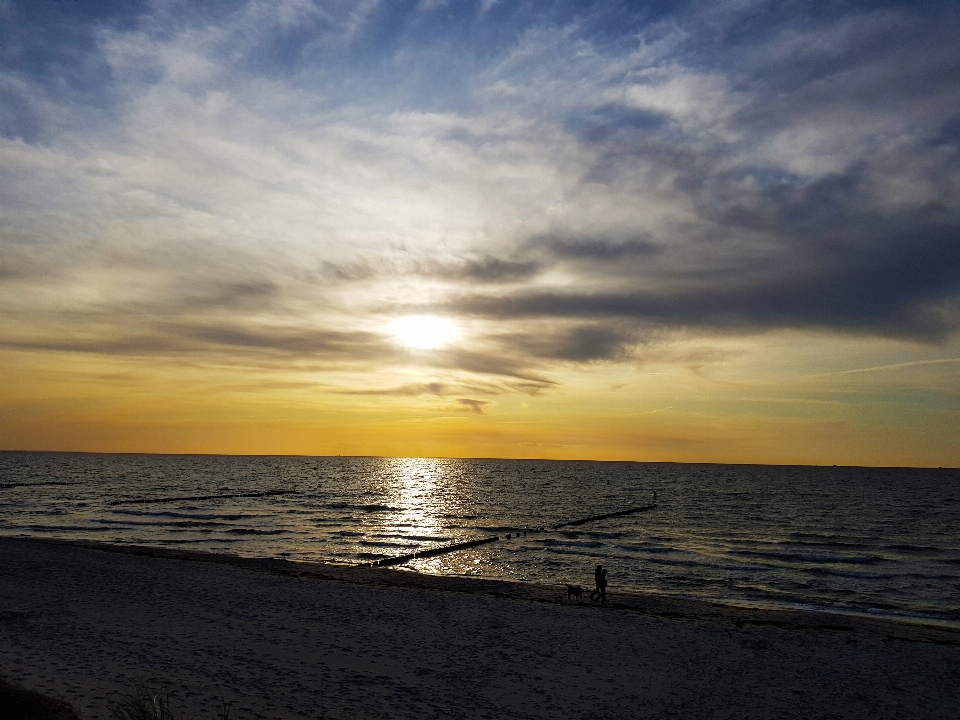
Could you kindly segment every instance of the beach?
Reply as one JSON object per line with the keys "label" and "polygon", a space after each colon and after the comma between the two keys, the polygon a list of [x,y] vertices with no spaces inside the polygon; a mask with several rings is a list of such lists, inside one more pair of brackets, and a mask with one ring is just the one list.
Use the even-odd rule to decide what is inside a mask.
{"label": "beach", "polygon": [[198,717],[211,716],[221,701],[231,702],[233,718],[458,718],[960,718],[960,633],[948,627],[818,612],[760,610],[649,595],[621,594],[612,586],[607,607],[568,599],[564,588],[506,581],[428,576],[392,569],[347,567],[131,547],[0,538],[0,673],[12,681],[74,702],[86,720],[109,717],[109,705],[135,689],[168,691],[172,705]]}

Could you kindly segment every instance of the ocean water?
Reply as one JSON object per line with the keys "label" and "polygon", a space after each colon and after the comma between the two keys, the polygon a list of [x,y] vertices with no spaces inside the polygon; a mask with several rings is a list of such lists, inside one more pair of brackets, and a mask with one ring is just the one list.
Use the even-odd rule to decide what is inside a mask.
{"label": "ocean water", "polygon": [[[79,539],[197,549],[244,555],[355,564],[498,534],[500,541],[398,566],[426,573],[469,575],[592,586],[592,568],[599,562],[608,568],[611,598],[619,590],[646,591],[764,607],[799,607],[916,618],[960,627],[960,471],[925,469],[449,459],[120,455],[0,452],[0,535]],[[655,510],[555,530],[559,523],[650,504],[655,490],[659,499]]]}

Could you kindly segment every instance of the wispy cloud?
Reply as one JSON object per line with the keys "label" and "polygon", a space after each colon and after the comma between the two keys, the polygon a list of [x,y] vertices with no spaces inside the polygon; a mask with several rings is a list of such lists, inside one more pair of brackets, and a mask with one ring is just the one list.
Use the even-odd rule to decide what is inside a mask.
{"label": "wispy cloud", "polygon": [[[956,12],[944,4],[814,8],[768,2],[669,4],[637,10],[627,3],[529,2],[417,3],[270,1],[192,5],[158,0],[150,3],[4,3],[0,12],[0,309],[5,347],[113,354],[232,352],[372,366],[417,366],[532,392],[553,387],[558,366],[631,361],[655,333],[680,329],[733,335],[786,328],[940,342],[960,327],[960,34]],[[475,325],[458,347],[416,358],[391,342],[383,330],[390,317],[413,311],[444,313]],[[444,390],[475,413],[484,407],[471,391]],[[416,395],[442,382],[429,379],[388,392]]]}
{"label": "wispy cloud", "polygon": [[956,364],[960,363],[960,358],[941,358],[937,359],[911,361],[866,367],[856,368],[826,373],[820,373],[808,375],[807,377],[825,377],[851,374],[880,372],[918,367],[933,366],[947,364]]}

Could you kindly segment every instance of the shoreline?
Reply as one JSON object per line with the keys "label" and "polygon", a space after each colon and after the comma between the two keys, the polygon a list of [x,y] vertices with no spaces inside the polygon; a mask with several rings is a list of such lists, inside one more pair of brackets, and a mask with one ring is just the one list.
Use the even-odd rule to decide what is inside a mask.
{"label": "shoreline", "polygon": [[894,640],[960,646],[960,628],[929,619],[898,616],[875,616],[865,613],[799,608],[750,606],[716,600],[614,590],[610,601],[603,607],[587,600],[581,603],[567,599],[566,586],[494,578],[425,574],[413,570],[359,565],[343,565],[275,558],[247,557],[235,554],[94,541],[38,538],[8,538],[0,537],[0,541],[13,540],[56,546],[72,547],[142,557],[160,558],[231,566],[265,573],[346,583],[480,595],[533,602],[569,605],[600,610],[616,610],[669,619],[733,624],[738,628],[746,625],[775,627],[791,630],[815,630]]}

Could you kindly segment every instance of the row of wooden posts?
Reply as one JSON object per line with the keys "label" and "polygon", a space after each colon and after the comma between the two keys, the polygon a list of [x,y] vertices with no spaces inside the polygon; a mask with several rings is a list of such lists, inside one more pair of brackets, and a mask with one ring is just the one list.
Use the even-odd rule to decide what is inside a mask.
{"label": "row of wooden posts", "polygon": [[[370,562],[360,563],[359,567],[389,566],[402,564],[415,559],[433,557],[494,542],[500,540],[500,536],[490,536],[417,551],[397,556],[384,558]],[[271,490],[269,491],[193,496],[187,497],[182,496],[172,497],[124,499],[111,501],[110,505],[159,503],[178,501],[200,501],[204,500],[261,497],[291,494],[291,490]],[[591,522],[629,515],[654,509],[656,505],[656,493],[653,504],[573,520],[557,524],[551,529],[558,530],[568,527],[575,527]],[[515,533],[518,538],[522,532],[524,536],[529,532],[546,532],[545,527],[517,530],[506,535],[506,539],[511,539]],[[8,484],[12,487],[17,484]]]}
{"label": "row of wooden posts", "polygon": [[[358,567],[380,567],[398,565],[412,560],[438,556],[469,548],[475,547],[500,540],[500,536],[490,536],[428,549],[359,564]],[[569,521],[555,525],[552,529],[557,530],[569,527],[579,526],[590,522],[628,515],[651,510],[657,506],[653,504]],[[506,534],[506,539],[512,539],[513,536],[520,537],[522,533],[525,537],[528,532],[544,532],[545,528],[540,528],[520,530]]]}

